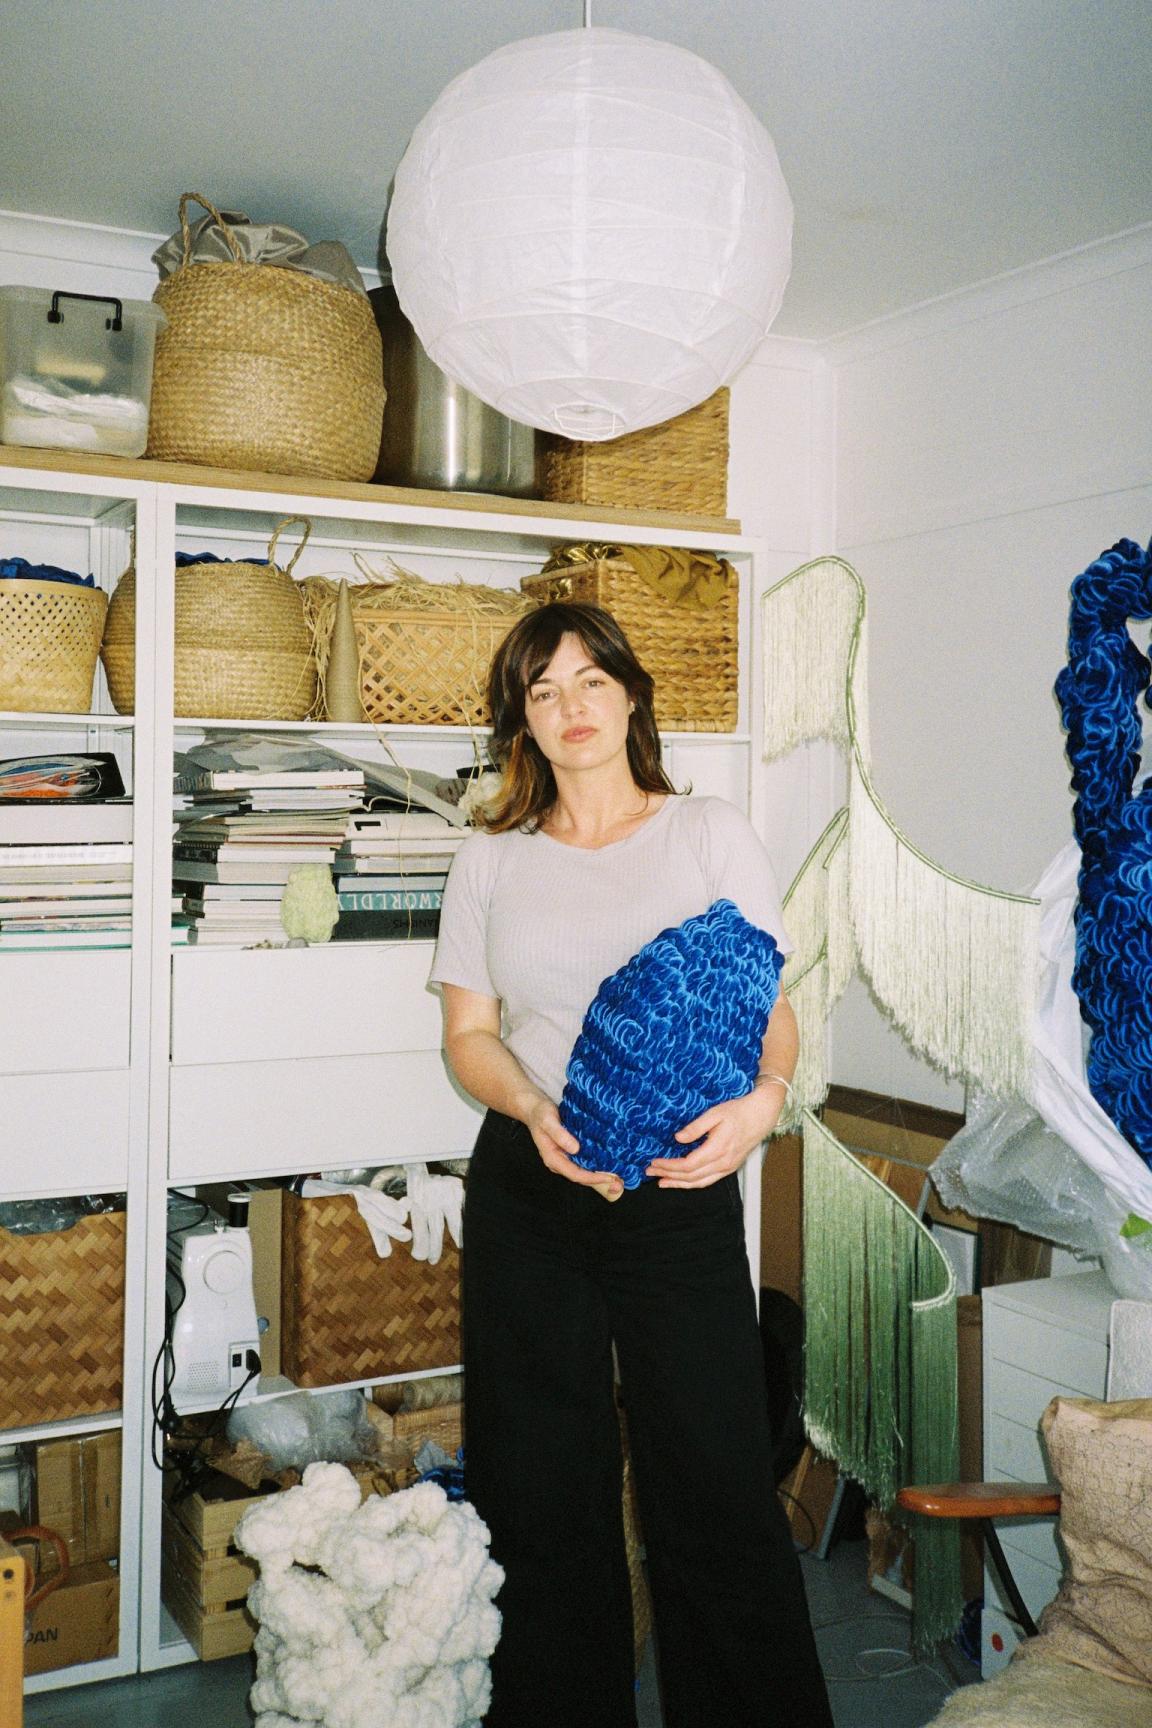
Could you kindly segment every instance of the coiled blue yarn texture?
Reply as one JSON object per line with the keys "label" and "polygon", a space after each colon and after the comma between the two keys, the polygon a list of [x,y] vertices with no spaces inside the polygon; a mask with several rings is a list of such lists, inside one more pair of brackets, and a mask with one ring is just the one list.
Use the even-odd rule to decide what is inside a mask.
{"label": "coiled blue yarn texture", "polygon": [[1124,538],[1092,564],[1072,583],[1067,665],[1056,681],[1073,771],[1075,832],[1081,848],[1073,985],[1091,1033],[1086,1075],[1093,1095],[1147,1164],[1152,1168],[1152,779],[1134,792],[1141,754],[1140,696],[1149,705],[1150,662],[1128,636],[1127,621],[1152,618],[1152,552]]}
{"label": "coiled blue yarn texture", "polygon": [[673,1135],[707,1108],[751,1091],[759,1065],[763,1036],[778,993],[784,958],[771,935],[746,920],[732,901],[720,899],[706,911],[660,933],[601,984],[584,1020],[568,1065],[560,1107],[561,1121],[581,1144],[575,1161],[586,1169],[616,1173],[629,1190],[640,1186],[652,1159],[685,1155],[692,1147],[677,1142]]}

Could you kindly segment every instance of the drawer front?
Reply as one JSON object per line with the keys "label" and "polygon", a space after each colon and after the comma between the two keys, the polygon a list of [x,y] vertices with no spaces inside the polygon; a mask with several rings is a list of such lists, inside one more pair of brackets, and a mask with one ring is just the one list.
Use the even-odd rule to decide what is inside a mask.
{"label": "drawer front", "polygon": [[1107,1367],[1107,1345],[1105,1333],[1098,1341],[1075,1331],[1050,1325],[1035,1318],[990,1304],[985,1307],[985,1361],[999,1361],[1033,1374],[1051,1374],[1057,1377],[1060,1390],[1071,1396],[1102,1397]]}
{"label": "drawer front", "polygon": [[[1060,1570],[1041,1563],[1017,1551],[1009,1551],[1006,1555],[1012,1575],[1033,1618],[1037,1618],[1041,1611],[1056,1596],[1061,1580]],[[994,1568],[986,1562],[985,1571],[985,1600],[994,1609],[1011,1616],[1012,1610],[1004,1595]]]}
{"label": "drawer front", "polygon": [[[1073,1398],[1087,1396],[1102,1398],[1104,1389],[1103,1376],[1097,1388],[1085,1389],[1029,1372],[998,1360],[988,1362],[985,1386],[986,1405],[989,1410],[1026,1425],[1036,1424],[1053,1397]],[[1060,1371],[1064,1365],[1054,1360],[1050,1365]]]}
{"label": "drawer front", "polygon": [[39,953],[10,952],[0,955],[0,1073],[9,1074],[124,1068],[129,1062],[130,986],[131,950],[118,949],[88,952],[76,950]]}
{"label": "drawer front", "polygon": [[174,1064],[240,1063],[316,1057],[374,1055],[382,1052],[438,1051],[443,1037],[439,995],[426,987],[434,947],[426,941],[391,944],[337,944],[297,950],[187,950],[173,955],[171,1053]]}
{"label": "drawer front", "polygon": [[7,1197],[54,1190],[75,1193],[124,1190],[127,1182],[129,1121],[129,1075],[125,1070],[84,1073],[57,1073],[48,1082],[43,1075],[0,1076],[0,1192]]}
{"label": "drawer front", "polygon": [[1050,1517],[1015,1520],[997,1520],[996,1527],[1002,1544],[1009,1556],[1010,1563],[1015,1564],[1015,1556],[1022,1555],[1035,1562],[1049,1568],[1058,1575],[1063,1573],[1064,1555],[1057,1539],[1058,1518]]}
{"label": "drawer front", "polygon": [[482,1116],[482,1109],[453,1088],[438,1050],[433,1052],[186,1066],[172,1070],[170,1113],[170,1180],[232,1179],[239,1171],[251,1176],[382,1164],[413,1156],[444,1157],[470,1153]]}
{"label": "drawer front", "polygon": [[1052,1479],[1046,1455],[1042,1447],[1038,1424],[1025,1425],[1010,1420],[994,1411],[986,1417],[984,1473],[989,1480],[1012,1479],[1018,1481],[1042,1481]]}

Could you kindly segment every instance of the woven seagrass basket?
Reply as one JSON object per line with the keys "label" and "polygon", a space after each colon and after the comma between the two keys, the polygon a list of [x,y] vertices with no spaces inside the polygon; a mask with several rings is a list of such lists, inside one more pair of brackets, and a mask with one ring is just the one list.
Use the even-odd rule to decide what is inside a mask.
{"label": "woven seagrass basket", "polygon": [[[227,468],[350,480],[371,479],[379,452],[384,402],[381,340],[369,299],[353,290],[290,268],[245,262],[228,225],[212,205],[195,193],[180,199],[180,223],[184,238],[184,265],[156,287],[153,297],[168,319],[156,343],[147,456]],[[190,200],[210,211],[233,252],[236,262],[188,262],[192,243],[187,211]]]}
{"label": "woven seagrass basket", "polygon": [[0,1229],[0,1428],[11,1428],[117,1410],[122,1398],[125,1250],[125,1213],[87,1215],[68,1229],[23,1235]]}
{"label": "woven seagrass basket", "polygon": [[[490,720],[486,696],[487,674],[493,655],[517,619],[534,608],[535,601],[515,592],[466,583],[430,583],[395,566],[395,580],[384,579],[361,563],[366,580],[349,586],[349,594],[360,664],[361,698],[365,718],[377,724],[484,725]],[[312,577],[303,582],[306,609],[314,633],[320,682],[323,686],[335,614],[338,585],[325,577]]]}
{"label": "woven seagrass basket", "polygon": [[733,575],[718,603],[704,610],[688,609],[664,598],[643,581],[626,559],[613,557],[572,564],[522,579],[521,588],[538,604],[564,599],[590,602],[610,612],[623,629],[639,661],[654,679],[656,720],[662,731],[734,731],[738,722],[738,581]]}
{"label": "woven seagrass basket", "polygon": [[82,713],[90,710],[93,680],[109,598],[102,590],[69,583],[15,579],[0,581],[0,709],[9,711]]}
{"label": "woven seagrass basket", "polygon": [[390,1256],[380,1259],[353,1199],[345,1194],[304,1198],[288,1192],[283,1196],[281,1353],[282,1371],[301,1387],[457,1366],[460,1359],[460,1253],[448,1238],[438,1264],[413,1259],[407,1244],[395,1243]]}
{"label": "woven seagrass basket", "polygon": [[548,500],[608,507],[674,511],[725,517],[727,506],[728,435],[729,392],[722,388],[700,405],[668,421],[619,438],[593,444],[552,437],[543,440],[540,465],[543,496]]}
{"label": "woven seagrass basket", "polygon": [[464,1442],[464,1406],[462,1401],[430,1408],[398,1410],[393,1417],[393,1437],[396,1442],[409,1443],[417,1450],[426,1440],[438,1445],[453,1458]]}
{"label": "woven seagrass basket", "polygon": [[[311,531],[307,519],[290,517],[278,524],[270,542],[268,563],[208,563],[178,568],[175,573],[174,714],[181,716],[245,719],[304,719],[310,713],[316,694],[316,670],[300,587],[290,575]],[[130,568],[121,578],[111,600],[101,653],[113,702],[119,713],[135,712],[135,572]],[[277,567],[274,556],[280,532],[291,522],[304,522],[305,532],[285,570]]]}

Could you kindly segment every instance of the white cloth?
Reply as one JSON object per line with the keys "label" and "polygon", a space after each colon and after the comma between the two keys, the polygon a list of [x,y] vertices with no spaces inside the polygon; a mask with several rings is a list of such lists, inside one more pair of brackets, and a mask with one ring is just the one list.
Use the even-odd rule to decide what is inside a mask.
{"label": "white cloth", "polygon": [[425,1260],[431,1264],[437,1264],[442,1256],[445,1225],[457,1247],[462,1247],[463,1183],[459,1177],[431,1174],[424,1165],[409,1165],[407,1176],[407,1202],[412,1238],[411,1254],[414,1260]]}
{"label": "white cloth", "polygon": [[393,1199],[363,1184],[342,1184],[309,1178],[302,1184],[301,1194],[306,1198],[324,1195],[351,1195],[369,1231],[378,1255],[382,1258],[391,1255],[392,1241],[410,1242],[414,1233],[406,1225],[408,1206],[406,1201]]}
{"label": "white cloth", "polygon": [[719,898],[731,899],[748,920],[772,934],[784,954],[791,950],[772,864],[760,839],[744,815],[725,800],[708,796],[670,796],[656,812],[626,839],[593,851],[570,846],[541,833],[472,834],[455,855],[445,891],[431,980],[502,1000],[505,1043],[532,1080],[556,1103],[561,1098],[568,1061],[587,1010],[602,982],[663,930],[704,912]]}

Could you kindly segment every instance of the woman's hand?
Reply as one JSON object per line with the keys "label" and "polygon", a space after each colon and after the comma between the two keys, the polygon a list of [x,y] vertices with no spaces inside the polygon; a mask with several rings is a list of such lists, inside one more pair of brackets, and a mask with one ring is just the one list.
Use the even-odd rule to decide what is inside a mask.
{"label": "woman's hand", "polygon": [[675,1134],[676,1141],[687,1143],[703,1138],[701,1144],[681,1158],[653,1160],[645,1174],[657,1180],[661,1188],[695,1189],[710,1186],[739,1169],[753,1150],[774,1130],[787,1096],[782,1085],[758,1085],[744,1096],[709,1108]]}
{"label": "woman's hand", "polygon": [[522,1118],[531,1135],[542,1161],[549,1170],[577,1184],[595,1187],[607,1200],[617,1200],[623,1192],[623,1184],[619,1177],[607,1172],[588,1171],[572,1162],[579,1149],[579,1142],[562,1124],[557,1107],[549,1098],[541,1097]]}

